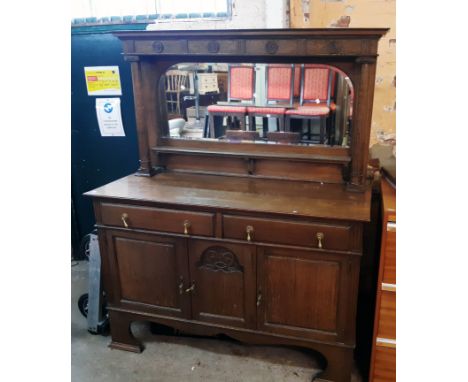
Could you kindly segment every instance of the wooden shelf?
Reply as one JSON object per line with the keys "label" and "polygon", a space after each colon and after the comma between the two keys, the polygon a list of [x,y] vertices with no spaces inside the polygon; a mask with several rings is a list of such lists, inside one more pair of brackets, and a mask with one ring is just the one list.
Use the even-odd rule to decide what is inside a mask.
{"label": "wooden shelf", "polygon": [[157,153],[170,154],[175,154],[203,156],[215,156],[236,158],[257,159],[270,159],[288,161],[314,162],[338,164],[348,164],[352,159],[348,156],[331,156],[321,155],[299,154],[291,153],[287,154],[281,153],[242,152],[242,151],[231,152],[203,149],[192,149],[169,147],[155,147],[151,149]]}

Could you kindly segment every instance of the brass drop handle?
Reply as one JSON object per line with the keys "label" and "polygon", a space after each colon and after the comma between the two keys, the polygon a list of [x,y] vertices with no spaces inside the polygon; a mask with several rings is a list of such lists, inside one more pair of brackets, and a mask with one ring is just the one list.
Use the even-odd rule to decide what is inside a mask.
{"label": "brass drop handle", "polygon": [[189,229],[191,226],[191,225],[190,221],[186,220],[185,220],[183,224],[184,230],[184,234],[187,235],[189,234]]}
{"label": "brass drop handle", "polygon": [[246,227],[247,241],[251,242],[253,238],[254,228],[252,226],[249,225]]}
{"label": "brass drop handle", "polygon": [[318,232],[316,235],[316,236],[318,240],[318,248],[322,249],[323,248],[323,244],[322,241],[324,238],[324,234],[322,232]]}
{"label": "brass drop handle", "polygon": [[192,282],[192,285],[184,291],[187,293],[189,293],[195,290],[195,282]]}
{"label": "brass drop handle", "polygon": [[178,286],[179,290],[179,294],[182,295],[184,291],[184,284],[183,286],[184,282],[183,284],[184,279],[183,281],[183,276],[180,276],[180,282]]}
{"label": "brass drop handle", "polygon": [[129,226],[128,221],[127,223],[128,215],[127,213],[123,213],[121,216],[121,219],[125,228],[128,228]]}
{"label": "brass drop handle", "polygon": [[256,303],[257,307],[259,307],[261,303],[262,298],[262,294],[261,291],[259,291],[257,296],[257,300]]}

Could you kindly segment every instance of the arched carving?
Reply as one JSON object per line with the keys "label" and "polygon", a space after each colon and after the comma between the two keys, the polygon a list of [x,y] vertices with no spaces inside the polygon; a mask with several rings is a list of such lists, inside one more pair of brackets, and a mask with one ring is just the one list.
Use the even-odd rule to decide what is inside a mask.
{"label": "arched carving", "polygon": [[219,246],[214,246],[206,249],[202,254],[200,258],[200,261],[196,264],[198,268],[203,269],[214,271],[221,271],[226,273],[239,272],[243,272],[243,268],[240,264],[236,256],[233,252],[226,248]]}

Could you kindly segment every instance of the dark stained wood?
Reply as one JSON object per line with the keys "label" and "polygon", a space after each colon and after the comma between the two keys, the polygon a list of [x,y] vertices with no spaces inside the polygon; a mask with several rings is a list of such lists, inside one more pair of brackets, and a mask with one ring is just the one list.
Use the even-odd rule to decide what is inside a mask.
{"label": "dark stained wood", "polygon": [[[188,221],[187,230],[188,235],[214,236],[214,214],[210,213],[198,213],[187,211],[182,211],[147,207],[131,206],[125,204],[103,203],[101,209],[102,213],[101,218],[102,224],[127,228],[142,228],[157,231],[180,233],[185,233],[185,228],[184,224]],[[122,217],[125,213],[127,217],[125,219],[128,227],[125,227]]]}
{"label": "dark stained wood", "polygon": [[193,318],[200,321],[223,324],[236,327],[243,327],[255,329],[256,325],[255,320],[256,311],[255,296],[251,291],[256,289],[255,247],[248,245],[243,246],[227,243],[220,244],[215,242],[192,240],[189,246],[189,257],[191,281],[196,288],[191,292],[192,300],[192,310]]}
{"label": "dark stained wood", "polygon": [[[293,153],[285,154],[274,152],[271,153],[267,152],[262,152],[262,150],[248,151],[237,150],[236,152],[230,152],[227,154],[223,151],[206,150],[198,149],[182,149],[174,147],[162,147],[154,149],[159,153],[165,153],[196,156],[222,157],[243,158],[266,159],[270,159],[287,161],[318,162],[325,163],[346,164],[350,162],[350,157],[344,156],[311,155],[310,153]],[[241,133],[253,133],[249,131],[234,131]],[[249,147],[253,147],[251,143]]]}
{"label": "dark stained wood", "polygon": [[338,314],[340,263],[324,257],[296,251],[287,251],[280,249],[270,249],[264,251],[263,256],[259,257],[258,269],[260,270],[259,281],[259,291],[262,295],[262,300],[259,307],[258,325],[260,330],[295,336],[299,335],[304,337],[325,340],[340,340],[338,333]]}
{"label": "dark stained wood", "polygon": [[216,154],[220,155],[224,152],[229,152],[230,155],[239,155],[246,156],[253,155],[253,157],[259,157],[281,159],[287,160],[292,159],[313,160],[315,156],[320,160],[324,160],[330,157],[330,161],[347,163],[351,160],[350,156],[350,150],[348,147],[334,146],[330,147],[322,145],[301,146],[299,145],[279,144],[260,145],[249,143],[236,143],[235,150],[228,150],[233,148],[231,143],[224,141],[218,141],[214,149],[207,141],[178,139],[162,137],[160,140],[162,145],[154,148],[154,150],[164,152],[182,152],[193,153],[197,155]]}
{"label": "dark stained wood", "polygon": [[357,60],[357,63],[361,64],[361,72],[359,82],[355,84],[356,101],[353,110],[353,127],[351,137],[351,154],[352,158],[351,167],[351,173],[349,185],[349,190],[362,191],[367,175],[367,170],[369,151],[370,134],[372,114],[372,109],[375,83],[376,59],[363,60]]}
{"label": "dark stained wood", "polygon": [[299,143],[301,139],[300,133],[290,132],[281,131],[277,132],[267,132],[267,135],[268,141],[275,141],[281,143]]}
{"label": "dark stained wood", "polygon": [[[250,216],[240,216],[224,215],[223,224],[224,237],[236,239],[246,239],[246,227],[251,225],[252,229],[251,240],[254,242],[270,242],[282,244],[290,244],[310,247],[327,250],[351,250],[350,234],[351,230],[351,225],[334,225],[319,223],[303,222],[272,219],[253,218]],[[322,248],[319,247],[319,243],[317,237],[318,232],[323,234],[322,244]]]}
{"label": "dark stained wood", "polygon": [[[284,62],[325,63],[344,71],[355,86],[355,104],[353,108],[353,124],[349,157],[352,161],[346,160],[347,171],[342,171],[341,166],[337,164],[334,175],[341,174],[342,180],[348,183],[348,189],[355,191],[364,191],[365,187],[375,75],[378,39],[388,30],[380,28],[358,29],[344,28],[346,29],[235,30],[211,31],[169,31],[121,32],[116,34],[123,42],[125,56],[132,57],[132,65],[137,123],[139,136],[140,166],[139,174],[150,176],[164,169],[159,162],[158,152],[172,153],[162,150],[172,140],[162,138],[168,134],[166,102],[158,102],[164,98],[163,78],[166,69],[180,62],[244,62],[248,60],[255,62]],[[211,151],[214,156],[231,155],[241,148],[231,146],[226,147],[226,143],[213,140],[202,142],[202,150]],[[327,153],[324,158],[314,155],[315,146],[301,148],[306,153],[311,154],[311,160],[328,163],[343,161],[343,157],[334,157],[335,148],[325,147],[318,149]],[[312,172],[316,169],[304,169],[295,175],[302,180],[330,182],[336,182],[336,176],[330,177],[322,176],[332,171],[329,165],[328,170],[311,177],[299,177]],[[269,176],[279,178],[285,176],[279,167],[271,164]],[[272,153],[276,148],[255,144],[250,149]],[[190,150],[194,144],[188,140],[179,140],[178,144],[180,148]],[[293,152],[291,148],[285,148],[284,151]],[[266,176],[260,172],[257,176]],[[247,176],[254,175],[249,172]]]}
{"label": "dark stained wood", "polygon": [[330,219],[360,221],[369,221],[370,215],[370,189],[363,193],[353,193],[347,192],[343,185],[337,185],[301,182],[281,182],[270,180],[226,177],[220,176],[168,173],[163,173],[150,178],[143,178],[131,176],[126,177],[86,193],[86,195],[96,198],[139,202],[163,204],[180,207],[194,206],[212,209],[218,209],[287,215],[295,217],[306,217]]}
{"label": "dark stained wood", "polygon": [[[140,160],[139,177],[128,176],[87,193],[93,199],[100,243],[104,284],[108,299],[112,340],[110,348],[140,352],[143,348],[131,333],[130,324],[136,320],[146,320],[171,326],[182,331],[204,335],[225,334],[248,343],[302,346],[320,352],[324,370],[316,381],[350,382],[356,336],[356,307],[361,254],[363,250],[363,225],[370,220],[371,192],[366,182],[367,159],[377,44],[385,29],[347,29],[172,31],[121,32],[116,34],[123,42],[125,56],[132,66]],[[330,147],[319,145],[264,144],[207,140],[168,139],[167,109],[164,100],[164,72],[176,62],[324,63],[344,71],[356,86],[351,147]],[[384,296],[380,317],[394,315],[392,300],[387,304]],[[376,357],[375,375],[386,375],[379,363],[389,355],[381,351]],[[382,325],[381,333],[386,336],[394,327]],[[394,268],[388,266],[389,281]]]}
{"label": "dark stained wood", "polygon": [[236,141],[247,140],[252,141],[259,140],[260,136],[258,132],[254,131],[232,130],[227,129],[225,133],[225,136],[227,140]]}
{"label": "dark stained wood", "polygon": [[185,286],[189,279],[186,258],[187,254],[186,243],[180,239],[150,235],[144,235],[127,232],[117,232],[110,230],[105,231],[111,257],[107,258],[113,273],[114,292],[112,303],[117,306],[125,306],[130,308],[159,313],[165,315],[190,318],[190,299],[184,294],[180,292],[180,285]]}

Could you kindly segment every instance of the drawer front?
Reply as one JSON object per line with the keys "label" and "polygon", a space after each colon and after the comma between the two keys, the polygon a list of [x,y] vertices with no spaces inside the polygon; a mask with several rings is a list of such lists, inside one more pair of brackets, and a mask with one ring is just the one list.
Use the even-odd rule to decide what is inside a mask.
{"label": "drawer front", "polygon": [[128,228],[135,228],[146,229],[164,232],[169,232],[183,234],[205,236],[213,236],[214,230],[214,214],[156,208],[119,204],[103,203],[101,206],[101,219],[103,224],[113,226]]}
{"label": "drawer front", "polygon": [[[282,244],[296,245],[326,249],[341,250],[348,250],[350,247],[350,239],[351,225],[330,225],[326,224],[298,222],[282,220],[255,218],[241,216],[223,215],[223,233],[225,238],[245,240],[250,236],[250,241],[257,242],[266,242]],[[320,241],[318,236],[321,236]],[[247,230],[250,231],[248,235]]]}
{"label": "drawer front", "polygon": [[370,381],[374,382],[392,382],[396,381],[396,349],[387,348],[376,346],[374,352],[374,362],[372,374]]}
{"label": "drawer front", "polygon": [[381,292],[379,320],[377,337],[392,340],[396,339],[396,294],[397,293],[383,290]]}
{"label": "drawer front", "polygon": [[384,256],[383,273],[383,277],[382,282],[392,284],[396,284],[396,225],[393,223],[387,223],[386,241],[384,245]]}

